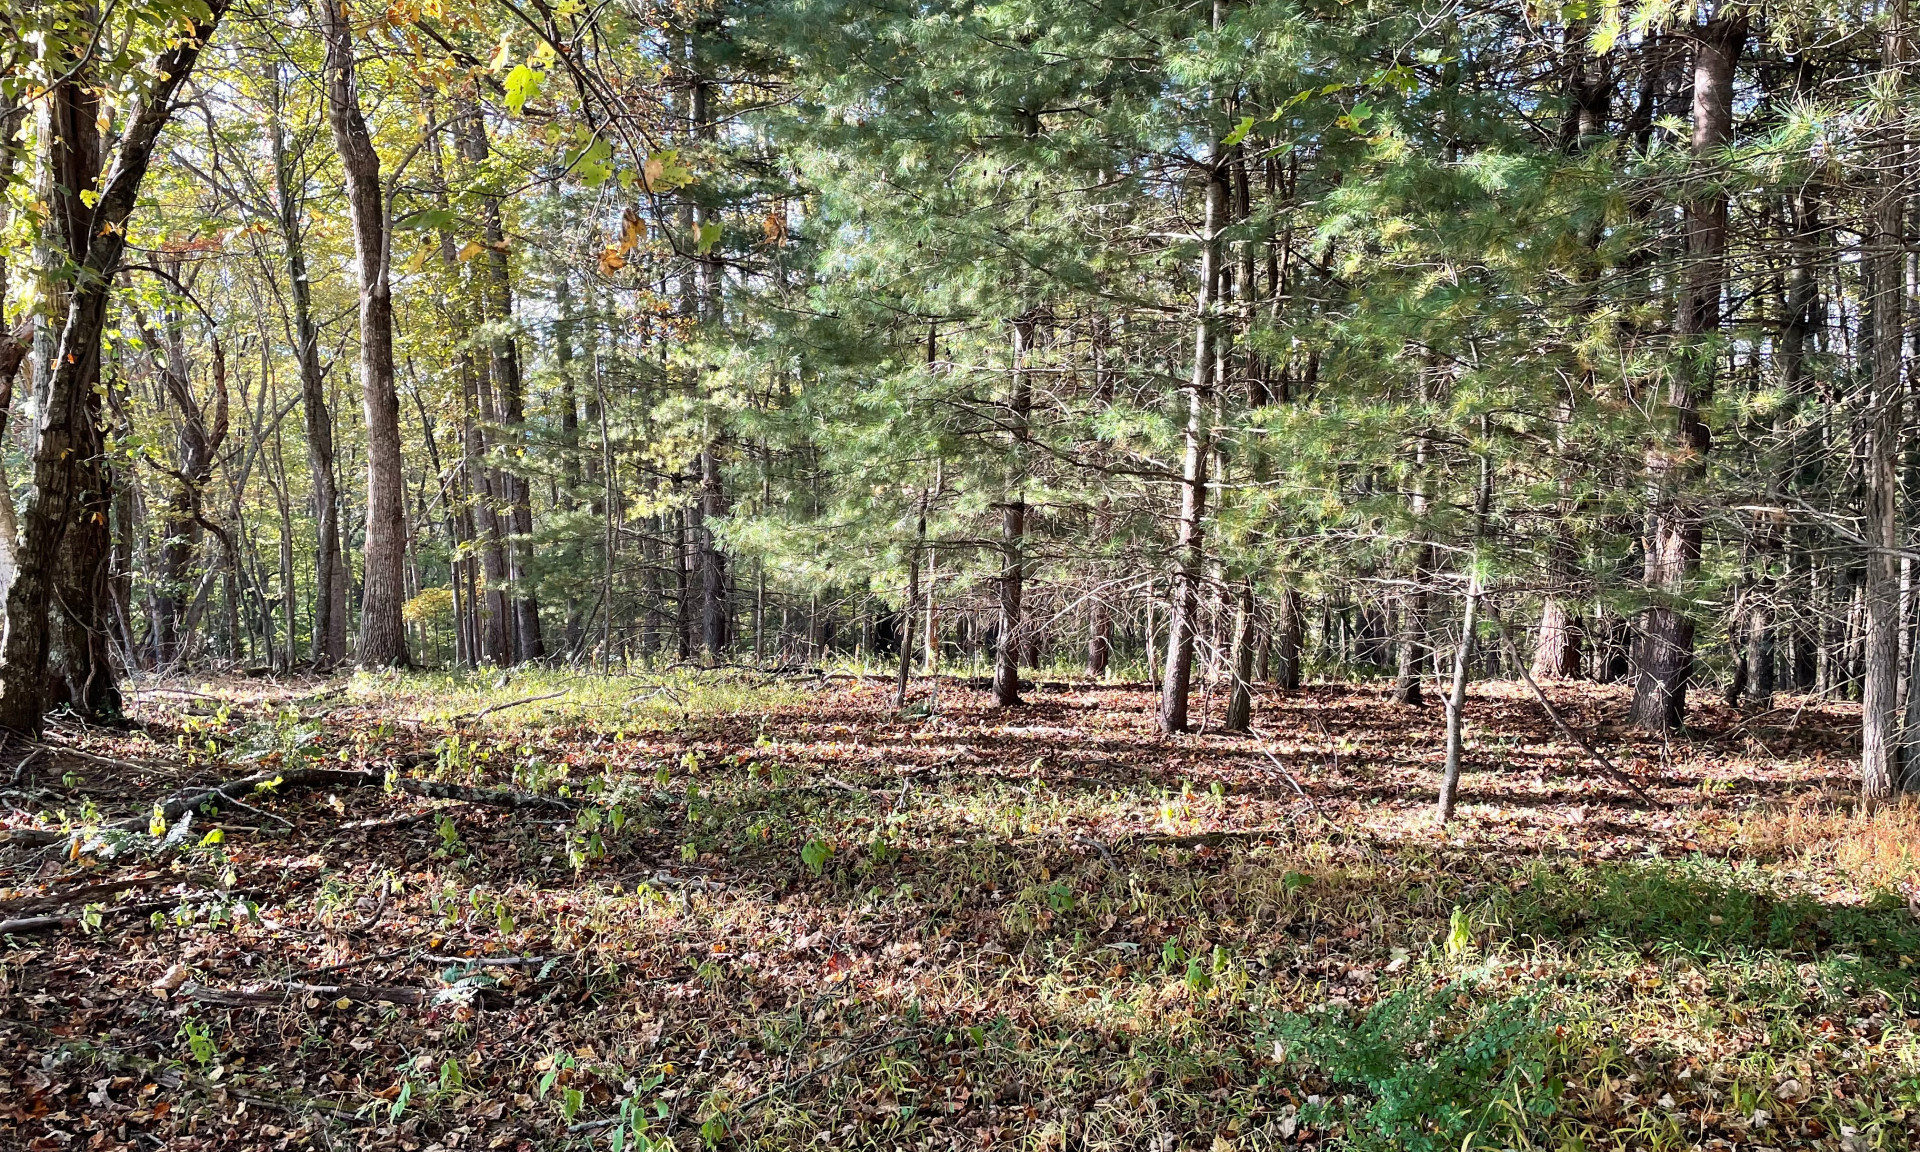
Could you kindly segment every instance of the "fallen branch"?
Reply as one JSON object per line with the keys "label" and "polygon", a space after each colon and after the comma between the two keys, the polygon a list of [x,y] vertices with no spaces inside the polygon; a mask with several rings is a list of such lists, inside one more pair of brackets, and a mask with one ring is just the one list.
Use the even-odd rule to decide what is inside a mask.
{"label": "fallen branch", "polygon": [[0,921],[0,936],[29,934],[42,931],[63,929],[71,926],[77,922],[76,918],[68,916],[41,916]]}
{"label": "fallen branch", "polygon": [[[267,786],[275,791],[318,786],[357,787],[386,786],[389,778],[385,772],[375,769],[300,768],[263,771],[217,785],[184,790],[158,806],[164,822],[170,824],[207,801],[225,801],[256,812],[262,811],[238,798]],[[393,788],[409,795],[515,809],[576,810],[578,803],[564,798],[510,789],[492,789],[396,776],[391,781]],[[151,815],[129,817],[106,827],[122,830],[142,830],[148,826]]]}
{"label": "fallen branch", "polygon": [[[420,797],[461,801],[469,803],[520,810],[529,809],[551,809],[571,812],[579,807],[578,802],[560,797],[505,788],[493,789],[417,779],[409,777],[397,777],[393,782],[395,789]],[[371,772],[371,783],[384,783],[384,775]]]}
{"label": "fallen branch", "polygon": [[[81,923],[81,917],[73,915],[54,915],[29,917],[0,921],[0,936],[30,934],[44,931],[69,929]],[[177,907],[184,901],[215,894],[203,893],[183,895],[174,899],[111,907],[101,909],[102,918],[149,914]],[[237,890],[219,895],[239,895]]]}
{"label": "fallen branch", "polygon": [[1076,833],[1068,837],[1072,842],[1080,846],[1096,850],[1110,871],[1117,873],[1120,871],[1117,862],[1110,849],[1105,843],[1086,835]]}
{"label": "fallen branch", "polygon": [[[157,806],[160,819],[169,825],[207,801],[221,799],[238,802],[234,792],[244,789],[248,794],[264,786],[272,787],[329,785],[360,786],[380,783],[385,778],[380,773],[360,770],[306,768],[302,769],[272,769],[211,786],[183,790]],[[106,826],[117,830],[142,830],[150,826],[151,814],[127,818]]]}
{"label": "fallen branch", "polygon": [[1615,765],[1566,722],[1534,679],[1525,661],[1519,659],[1508,623],[1503,617],[1499,622],[1503,639],[1513,663],[1549,718],[1563,734],[1579,747],[1612,778],[1627,788],[1644,803],[1655,809],[1666,810],[1668,806],[1645,791],[1639,783]]}
{"label": "fallen branch", "polygon": [[570,690],[564,689],[560,691],[528,697],[495,705],[473,712],[456,715],[448,718],[449,723],[482,718],[497,712],[536,702],[568,696]]}
{"label": "fallen branch", "polygon": [[417,957],[418,960],[470,967],[526,967],[542,965],[558,957],[493,956],[489,957],[461,957],[424,953]]}
{"label": "fallen branch", "polygon": [[436,814],[437,810],[428,809],[391,817],[375,818],[346,822],[337,826],[336,831],[352,831],[385,828],[403,827],[429,819]]}
{"label": "fallen branch", "polygon": [[702,890],[717,890],[725,888],[725,884],[703,877],[679,877],[666,873],[657,873],[651,876],[632,878],[633,890],[637,891],[641,884],[657,888],[694,888]]}
{"label": "fallen branch", "polygon": [[70,904],[87,902],[103,896],[112,895],[120,892],[181,882],[181,876],[164,873],[89,884],[59,892],[54,892],[0,902],[0,913],[15,915],[20,913],[60,907]]}
{"label": "fallen branch", "polygon": [[1145,847],[1165,847],[1180,848],[1217,847],[1233,840],[1244,839],[1256,839],[1279,834],[1287,830],[1280,827],[1265,827],[1252,829],[1231,829],[1185,835],[1134,836],[1129,838],[1132,844]]}
{"label": "fallen branch", "polygon": [[110,767],[140,772],[152,772],[156,765],[118,759],[91,753],[69,745],[62,744],[32,743],[36,751],[56,755],[66,755],[106,767]]}
{"label": "fallen branch", "polygon": [[181,985],[176,994],[180,998],[229,1007],[251,1007],[281,1005],[309,999],[335,1004],[342,1000],[352,1003],[388,1003],[405,1006],[465,1001],[470,996],[475,1005],[486,1010],[505,1007],[510,997],[498,990],[471,986],[428,989],[400,986],[362,985],[335,985],[292,982],[241,989],[222,989],[189,981]]}

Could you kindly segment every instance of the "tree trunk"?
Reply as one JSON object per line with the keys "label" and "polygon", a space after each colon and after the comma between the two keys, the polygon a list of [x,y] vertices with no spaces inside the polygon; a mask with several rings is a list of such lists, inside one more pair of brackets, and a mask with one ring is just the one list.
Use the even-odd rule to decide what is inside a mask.
{"label": "tree trunk", "polygon": [[345,9],[329,0],[316,4],[326,47],[324,78],[329,121],[344,173],[353,237],[359,302],[360,366],[367,458],[367,495],[360,627],[356,659],[363,666],[405,666],[409,664],[402,610],[405,598],[405,533],[402,447],[394,369],[389,247],[391,226],[380,175],[380,162],[359,104],[350,18]]}
{"label": "tree trunk", "polygon": [[33,437],[33,486],[22,520],[17,576],[8,593],[4,656],[0,658],[0,727],[39,734],[51,679],[58,679],[71,705],[84,712],[118,713],[119,696],[106,644],[110,493],[102,464],[101,401],[97,386],[107,304],[126,241],[126,228],[156,144],[173,110],[175,97],[226,9],[227,0],[209,0],[206,16],[152,63],[153,85],[125,123],[114,165],[92,199],[99,167],[93,98],[80,68],[47,97],[54,115],[68,122],[46,138],[51,170],[64,194],[55,198],[53,227],[75,269],[57,341],[53,343]]}
{"label": "tree trunk", "polygon": [[[1897,119],[1878,130],[1880,187],[1868,221],[1865,260],[1870,281],[1869,412],[1866,418],[1866,502],[1863,532],[1870,550],[1865,559],[1863,687],[1862,691],[1862,797],[1871,804],[1886,801],[1898,793],[1903,778],[1900,761],[1903,736],[1898,700],[1900,630],[1899,491],[1900,441],[1904,403],[1902,384],[1903,306],[1906,288],[1903,252],[1904,201],[1911,191],[1904,187],[1904,150]],[[1898,79],[1904,56],[1904,0],[1895,0],[1884,35],[1883,64]]]}
{"label": "tree trunk", "polygon": [[[1583,632],[1578,615],[1570,610],[1569,602],[1557,596],[1549,595],[1543,601],[1536,648],[1532,663],[1532,675],[1537,679],[1578,679],[1581,669]],[[1565,570],[1556,568],[1555,577],[1561,578]]]}
{"label": "tree trunk", "polygon": [[1271,663],[1274,685],[1283,691],[1294,692],[1300,689],[1302,672],[1302,633],[1304,622],[1298,591],[1290,586],[1280,589],[1276,607],[1276,618],[1273,629]]}
{"label": "tree trunk", "polygon": [[[8,250],[0,246],[0,436],[4,433],[14,394],[15,382],[31,348],[32,318],[24,316],[15,328],[8,329],[5,325],[9,279]],[[16,571],[17,517],[4,467],[0,467],[0,605],[4,603]],[[15,139],[25,121],[26,109],[8,97],[0,96],[0,187],[12,184],[23,154]],[[11,212],[0,218],[0,227],[11,227]]]}
{"label": "tree trunk", "polygon": [[[1684,725],[1686,692],[1692,672],[1695,624],[1684,604],[1697,575],[1703,539],[1703,519],[1688,490],[1702,473],[1711,438],[1701,412],[1713,393],[1715,365],[1713,339],[1719,328],[1728,226],[1728,205],[1725,191],[1714,187],[1689,201],[1685,207],[1687,264],[1675,325],[1676,348],[1668,373],[1667,403],[1675,423],[1673,442],[1648,452],[1647,469],[1652,498],[1646,541],[1645,581],[1655,600],[1643,614],[1636,661],[1638,673],[1630,714],[1631,722],[1651,731],[1676,731]],[[1747,35],[1747,15],[1720,10],[1696,30],[1692,96],[1693,114],[1692,150],[1695,166],[1705,169],[1731,135],[1734,69]]]}
{"label": "tree trunk", "polygon": [[1462,765],[1465,695],[1473,646],[1475,618],[1480,592],[1477,570],[1470,574],[1469,585],[1462,613],[1461,634],[1456,648],[1452,680],[1446,703],[1446,747],[1442,778],[1437,805],[1438,820],[1443,825],[1449,821],[1454,811]]}
{"label": "tree trunk", "polygon": [[914,545],[910,554],[907,593],[897,632],[899,654],[894,705],[897,711],[905,708],[909,678],[916,646],[913,627],[915,612],[920,596],[920,573],[922,557],[925,550],[928,510],[932,489],[928,488],[922,491]]}
{"label": "tree trunk", "polygon": [[726,557],[718,545],[710,523],[725,514],[724,493],[717,449],[710,445],[699,457],[701,479],[699,557],[701,584],[701,629],[704,649],[709,661],[718,662],[730,643]]}
{"label": "tree trunk", "polygon": [[1013,471],[1002,508],[1002,570],[997,582],[999,616],[993,682],[996,706],[1019,706],[1019,666],[1026,632],[1023,614],[1024,556],[1027,506],[1025,501],[1032,394],[1028,366],[1035,329],[1035,319],[1030,313],[1013,321],[1011,392],[1008,405],[1014,452]]}
{"label": "tree trunk", "polygon": [[1187,419],[1184,435],[1180,506],[1170,598],[1170,615],[1160,703],[1160,730],[1169,734],[1189,731],[1189,704],[1198,607],[1198,587],[1204,568],[1203,518],[1205,511],[1214,357],[1216,297],[1221,256],[1220,231],[1226,208],[1227,181],[1216,148],[1205,188],[1192,374],[1187,391]]}
{"label": "tree trunk", "polygon": [[1237,593],[1230,653],[1231,680],[1223,727],[1227,732],[1244,733],[1250,729],[1252,717],[1252,686],[1256,648],[1256,624],[1254,580],[1249,576],[1237,581]]}
{"label": "tree trunk", "polygon": [[291,336],[300,377],[301,398],[316,530],[316,580],[311,656],[316,666],[324,670],[341,662],[346,655],[347,573],[341,549],[334,459],[333,418],[327,404],[319,348],[319,332],[312,318],[311,289],[305,257],[300,178],[294,159],[286,151],[282,80],[278,63],[267,66],[267,84],[271,106],[270,142],[275,178],[276,205],[289,281]]}
{"label": "tree trunk", "polygon": [[[560,385],[562,490],[556,509],[567,516],[567,539],[563,551],[567,561],[569,577],[578,578],[584,558],[572,519],[579,509],[579,491],[582,481],[579,405],[575,376],[573,341],[576,318],[569,274],[563,267],[556,284],[556,319],[554,327],[554,356]],[[584,626],[579,597],[570,591],[565,604],[564,639],[569,659],[577,658],[581,650]]]}
{"label": "tree trunk", "polygon": [[184,655],[182,629],[186,625],[197,552],[203,537],[203,491],[212,477],[215,460],[228,432],[229,409],[224,350],[211,333],[215,407],[211,421],[193,391],[182,316],[170,304],[163,313],[164,333],[151,326],[137,303],[130,308],[163,389],[178,413],[177,463],[169,479],[173,482],[162,530],[167,534],[161,546],[152,626],[157,660],[163,666],[176,665]]}

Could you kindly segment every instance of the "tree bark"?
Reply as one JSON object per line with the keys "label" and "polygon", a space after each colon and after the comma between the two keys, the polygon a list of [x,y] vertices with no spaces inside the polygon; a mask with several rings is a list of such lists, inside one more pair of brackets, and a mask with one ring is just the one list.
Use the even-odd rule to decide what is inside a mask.
{"label": "tree bark", "polygon": [[[1571,610],[1568,600],[1549,594],[1543,600],[1537,643],[1532,662],[1532,675],[1537,679],[1577,679],[1581,673],[1583,631],[1578,615]],[[1557,585],[1564,582],[1568,566],[1555,564],[1549,573]],[[1549,547],[1558,547],[1561,542],[1557,540]]]}
{"label": "tree bark", "polygon": [[286,148],[282,80],[278,64],[268,65],[266,78],[271,104],[270,144],[275,178],[276,206],[288,275],[292,341],[300,377],[301,399],[316,531],[315,602],[310,649],[314,665],[324,670],[341,662],[346,656],[347,572],[340,541],[339,506],[334,458],[333,417],[326,400],[317,326],[312,317],[311,288],[305,255],[299,171]]}
{"label": "tree bark", "polygon": [[[1902,375],[1903,305],[1905,296],[1904,225],[1904,148],[1897,117],[1878,130],[1880,185],[1868,222],[1865,259],[1870,280],[1869,412],[1866,419],[1866,503],[1863,530],[1870,550],[1865,559],[1861,780],[1863,798],[1871,804],[1887,801],[1900,791],[1903,735],[1898,700],[1900,630],[1899,493],[1900,440],[1904,407]],[[1896,0],[1887,14],[1882,63],[1897,79],[1904,62],[1904,0]]]}
{"label": "tree bark", "polygon": [[701,628],[704,651],[710,661],[718,662],[731,641],[729,633],[730,616],[725,553],[719,548],[711,523],[726,513],[717,447],[710,444],[700,455],[698,463],[701,477],[699,553],[701,588]]}
{"label": "tree bark", "polygon": [[930,487],[922,491],[914,545],[910,554],[907,593],[897,632],[899,651],[894,706],[897,711],[905,708],[909,680],[915,650],[914,619],[920,596],[920,574],[922,557],[925,550],[929,503],[932,491]]}
{"label": "tree bark", "polygon": [[1442,778],[1437,804],[1438,821],[1443,825],[1450,820],[1455,808],[1462,763],[1465,701],[1469,667],[1472,655],[1476,612],[1481,591],[1476,569],[1469,576],[1469,585],[1462,612],[1461,633],[1456,649],[1450,690],[1446,698],[1446,744]]}
{"label": "tree bark", "polygon": [[203,537],[203,491],[212,477],[215,459],[228,433],[229,407],[224,351],[216,336],[212,337],[214,409],[211,419],[194,394],[182,318],[170,305],[163,317],[164,332],[152,327],[137,303],[130,308],[164,390],[179,414],[177,454],[163,527],[165,538],[161,544],[154,617],[151,621],[155,662],[163,668],[175,666],[186,654],[182,632],[188,621],[188,603],[196,554]]}
{"label": "tree bark", "polygon": [[350,18],[346,9],[332,0],[318,0],[319,22],[325,42],[324,84],[330,124],[345,176],[359,297],[360,367],[367,456],[367,496],[360,628],[356,657],[361,666],[405,666],[409,663],[402,611],[405,598],[405,528],[403,466],[392,336],[393,312],[389,278],[391,225],[381,181],[380,162],[360,107]]}
{"label": "tree bark", "polygon": [[1223,725],[1225,732],[1244,733],[1250,730],[1252,717],[1252,686],[1256,651],[1256,618],[1254,581],[1250,575],[1236,582],[1236,602],[1230,652],[1231,680]]}
{"label": "tree bark", "polygon": [[1025,487],[1027,475],[1032,395],[1028,364],[1035,328],[1035,318],[1029,313],[1013,321],[1011,385],[1008,407],[1014,458],[1013,471],[1002,508],[1002,569],[996,585],[999,613],[993,684],[996,706],[1007,707],[1019,705],[1019,669],[1025,630],[1023,607],[1026,519]]}
{"label": "tree bark", "polygon": [[1170,598],[1170,613],[1160,707],[1160,730],[1169,734],[1189,731],[1189,704],[1198,607],[1198,587],[1204,568],[1203,520],[1206,502],[1207,467],[1211,440],[1210,418],[1214,362],[1216,296],[1221,258],[1220,232],[1226,209],[1227,179],[1216,146],[1205,185],[1192,375],[1186,391],[1187,409],[1182,466],[1181,497]]}
{"label": "tree bark", "polygon": [[[106,645],[108,526],[112,494],[106,489],[97,382],[108,299],[126,242],[125,229],[155,148],[173,110],[174,100],[227,8],[227,0],[209,0],[205,17],[194,20],[153,63],[154,83],[127,120],[114,163],[90,206],[79,192],[94,189],[99,159],[73,155],[87,137],[77,122],[49,142],[56,150],[54,169],[78,173],[57,206],[59,235],[87,241],[65,253],[76,266],[33,435],[33,488],[22,518],[18,574],[8,594],[6,630],[0,658],[0,727],[38,734],[48,698],[49,664],[57,643],[66,649],[58,673],[71,703],[86,712],[118,712],[119,698]],[[82,94],[86,79],[75,74],[49,96],[62,115],[77,115],[91,125],[92,97]],[[56,592],[61,602],[58,620],[49,619]],[[76,652],[72,635],[78,631],[84,647]]]}
{"label": "tree bark", "polygon": [[[1728,202],[1724,191],[1710,186],[1685,206],[1687,264],[1675,325],[1675,353],[1667,376],[1667,404],[1675,424],[1672,441],[1648,452],[1647,469],[1651,500],[1646,539],[1645,582],[1655,601],[1644,611],[1637,646],[1637,675],[1629,720],[1650,731],[1674,731],[1684,726],[1687,687],[1692,673],[1695,624],[1684,603],[1697,576],[1703,540],[1703,519],[1688,490],[1702,472],[1712,438],[1701,414],[1712,393],[1715,369],[1713,339],[1720,325],[1728,224]],[[1747,35],[1746,14],[1719,10],[1694,32],[1692,153],[1696,167],[1704,171],[1731,136],[1734,70]]]}

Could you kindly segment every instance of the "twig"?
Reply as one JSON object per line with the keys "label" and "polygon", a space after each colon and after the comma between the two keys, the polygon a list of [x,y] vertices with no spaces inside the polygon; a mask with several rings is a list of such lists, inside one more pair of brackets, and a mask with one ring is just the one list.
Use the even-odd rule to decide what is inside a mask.
{"label": "twig", "polygon": [[1091,837],[1078,833],[1073,833],[1069,838],[1073,843],[1096,850],[1111,872],[1120,872],[1117,862],[1110,849],[1105,843]]}
{"label": "twig", "polygon": [[[1301,799],[1307,802],[1316,814],[1324,816],[1316,800],[1306,792],[1295,777],[1273,753],[1270,749],[1262,746],[1261,751],[1286,780]],[[1255,728],[1251,733],[1265,744],[1267,737]]]}
{"label": "twig", "polygon": [[447,718],[451,722],[482,718],[493,713],[535,702],[553,699],[568,695],[570,690],[564,688],[562,691],[528,697],[491,706],[475,712],[461,714]]}
{"label": "twig", "polygon": [[465,957],[448,956],[430,953],[422,953],[415,959],[438,963],[471,967],[528,967],[541,965],[559,958],[536,956],[527,957],[517,956]]}
{"label": "twig", "polygon": [[94,754],[69,745],[40,743],[35,745],[36,750],[54,754],[62,754],[74,757],[103,766],[143,772],[153,771],[156,766]]}
{"label": "twig", "polygon": [[437,814],[438,809],[428,809],[391,817],[377,818],[345,822],[336,827],[336,831],[367,830],[379,828],[400,827],[426,820]]}
{"label": "twig", "polygon": [[1532,676],[1525,662],[1519,659],[1508,622],[1503,617],[1499,621],[1503,639],[1509,650],[1509,656],[1547,715],[1560,731],[1576,744],[1607,773],[1651,807],[1665,811],[1669,807],[1648,793],[1630,776],[1611,762],[1565,721]]}

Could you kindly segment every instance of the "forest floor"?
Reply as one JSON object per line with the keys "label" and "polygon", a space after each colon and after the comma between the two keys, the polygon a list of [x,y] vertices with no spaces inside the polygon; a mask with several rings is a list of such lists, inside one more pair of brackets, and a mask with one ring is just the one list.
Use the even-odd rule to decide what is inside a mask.
{"label": "forest floor", "polygon": [[143,684],[127,731],[57,724],[38,748],[13,738],[0,755],[0,1147],[42,1149],[1016,1148],[1202,1150],[1280,1148],[1907,1148],[1920,1133],[1918,808],[1852,815],[1858,707],[1783,696],[1768,714],[1741,714],[1697,696],[1691,737],[1666,743],[1622,730],[1618,688],[1549,686],[1566,719],[1658,801],[1636,799],[1552,727],[1523,684],[1475,685],[1461,811],[1445,830],[1433,821],[1443,710],[1394,706],[1377,686],[1321,685],[1260,700],[1257,736],[1158,737],[1143,686],[1041,685],[1010,713],[958,680],[940,682],[933,718],[898,718],[882,681],[728,673],[603,678],[536,673]]}

